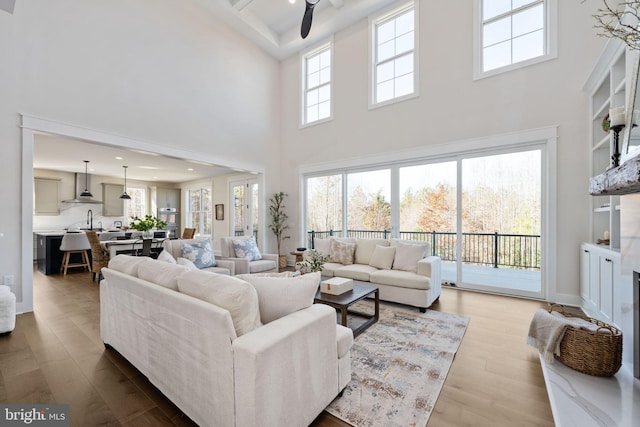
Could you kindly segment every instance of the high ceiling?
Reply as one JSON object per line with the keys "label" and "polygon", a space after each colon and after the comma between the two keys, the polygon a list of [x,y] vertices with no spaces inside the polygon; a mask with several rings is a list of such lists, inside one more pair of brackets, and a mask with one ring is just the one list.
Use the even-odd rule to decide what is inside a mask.
{"label": "high ceiling", "polygon": [[288,0],[196,0],[201,5],[226,22],[232,27],[263,48],[273,56],[279,59],[284,59],[299,51],[322,41],[334,33],[359,21],[396,0],[320,0],[315,7],[312,26],[309,36],[303,40],[300,35],[301,22],[305,9],[305,0],[294,0],[293,4]]}

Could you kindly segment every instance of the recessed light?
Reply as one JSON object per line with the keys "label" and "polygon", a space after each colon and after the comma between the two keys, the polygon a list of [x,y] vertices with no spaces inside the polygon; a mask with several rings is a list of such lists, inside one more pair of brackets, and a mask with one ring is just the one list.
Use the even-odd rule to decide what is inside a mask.
{"label": "recessed light", "polygon": [[115,159],[118,160],[123,160],[123,157],[119,156],[116,156]]}
{"label": "recessed light", "polygon": [[187,171],[192,171],[195,169],[191,168],[187,168]]}
{"label": "recessed light", "polygon": [[296,0],[289,0],[290,5],[291,4],[295,4]]}

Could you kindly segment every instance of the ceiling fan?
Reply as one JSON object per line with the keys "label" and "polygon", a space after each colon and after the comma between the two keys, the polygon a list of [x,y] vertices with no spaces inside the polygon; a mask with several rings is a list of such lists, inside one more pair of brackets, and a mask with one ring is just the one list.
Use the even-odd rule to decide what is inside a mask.
{"label": "ceiling fan", "polygon": [[301,36],[303,39],[307,37],[310,31],[313,15],[313,11],[316,4],[321,0],[305,0],[306,4],[304,15],[302,20],[301,29]]}

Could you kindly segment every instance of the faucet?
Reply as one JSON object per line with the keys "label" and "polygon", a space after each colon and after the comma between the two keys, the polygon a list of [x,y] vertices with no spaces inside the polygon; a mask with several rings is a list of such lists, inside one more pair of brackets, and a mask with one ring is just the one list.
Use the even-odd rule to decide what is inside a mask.
{"label": "faucet", "polygon": [[91,209],[90,208],[87,212],[87,225],[91,231],[93,228],[93,213]]}

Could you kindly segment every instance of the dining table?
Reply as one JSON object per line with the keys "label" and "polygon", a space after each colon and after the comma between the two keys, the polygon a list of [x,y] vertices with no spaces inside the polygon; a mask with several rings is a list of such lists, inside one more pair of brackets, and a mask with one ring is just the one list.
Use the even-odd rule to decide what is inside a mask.
{"label": "dining table", "polygon": [[[143,239],[121,239],[115,240],[100,241],[100,243],[103,249],[109,251],[110,258],[115,257],[119,253],[126,253],[130,254],[143,248]],[[162,247],[162,242],[168,238],[152,238],[152,250],[158,248]]]}

